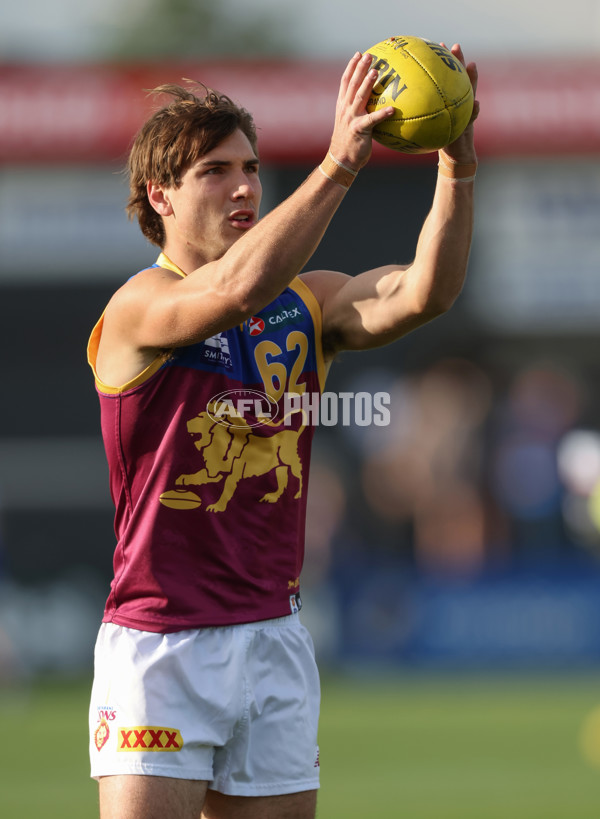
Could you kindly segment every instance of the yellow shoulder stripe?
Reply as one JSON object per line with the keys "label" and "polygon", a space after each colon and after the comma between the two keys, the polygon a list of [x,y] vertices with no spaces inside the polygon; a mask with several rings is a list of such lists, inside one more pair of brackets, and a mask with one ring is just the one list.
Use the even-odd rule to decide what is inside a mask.
{"label": "yellow shoulder stripe", "polygon": [[[105,310],[93,329],[88,343],[87,358],[94,375],[96,385],[99,391],[106,394],[119,394],[136,387],[145,382],[163,366],[165,359],[164,355],[159,355],[140,373],[133,379],[117,387],[105,383],[99,378],[96,367],[98,350],[104,322]],[[185,278],[185,273],[162,252],[157,259],[157,265],[170,270]]]}
{"label": "yellow shoulder stripe", "polygon": [[317,370],[321,392],[324,391],[327,372],[326,366],[323,354],[322,341],[322,313],[321,308],[317,300],[312,291],[304,281],[297,277],[290,283],[289,287],[300,297],[307,307],[311,315],[315,332],[315,338],[317,365]]}

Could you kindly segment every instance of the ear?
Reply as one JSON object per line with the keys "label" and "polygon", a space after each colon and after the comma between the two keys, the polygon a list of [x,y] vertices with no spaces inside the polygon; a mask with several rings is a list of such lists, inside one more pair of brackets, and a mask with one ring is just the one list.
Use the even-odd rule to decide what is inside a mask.
{"label": "ear", "polygon": [[162,187],[151,180],[147,181],[147,194],[149,202],[155,211],[162,216],[168,216],[173,214],[173,209],[168,197],[168,195]]}

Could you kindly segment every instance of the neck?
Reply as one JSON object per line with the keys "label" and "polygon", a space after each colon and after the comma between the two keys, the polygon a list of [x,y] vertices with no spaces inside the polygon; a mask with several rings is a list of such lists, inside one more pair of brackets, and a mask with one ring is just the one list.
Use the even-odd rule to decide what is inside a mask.
{"label": "neck", "polygon": [[175,247],[171,244],[167,242],[161,252],[186,275],[203,266],[210,260],[206,258],[201,254],[190,248],[185,248]]}

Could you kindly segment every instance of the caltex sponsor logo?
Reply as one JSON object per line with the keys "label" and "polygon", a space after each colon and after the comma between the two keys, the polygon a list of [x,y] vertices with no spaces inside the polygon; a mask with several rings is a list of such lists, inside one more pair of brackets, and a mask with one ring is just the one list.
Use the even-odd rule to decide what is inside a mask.
{"label": "caltex sponsor logo", "polygon": [[282,309],[264,314],[266,322],[272,327],[277,327],[285,323],[297,323],[303,321],[303,315],[301,310],[297,306],[290,309]]}

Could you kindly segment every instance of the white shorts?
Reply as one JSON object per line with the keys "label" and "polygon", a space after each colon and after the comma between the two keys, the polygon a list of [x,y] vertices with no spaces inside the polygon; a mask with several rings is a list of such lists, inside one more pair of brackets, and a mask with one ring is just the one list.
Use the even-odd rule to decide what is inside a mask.
{"label": "white shorts", "polygon": [[90,742],[91,774],[94,778],[122,774],[152,775],[209,781],[209,787],[224,794],[242,796],[270,796],[319,788],[319,760],[317,732],[320,703],[320,686],[311,637],[296,615],[250,624],[159,634],[108,624],[101,625],[95,652],[95,674],[90,707]]}

